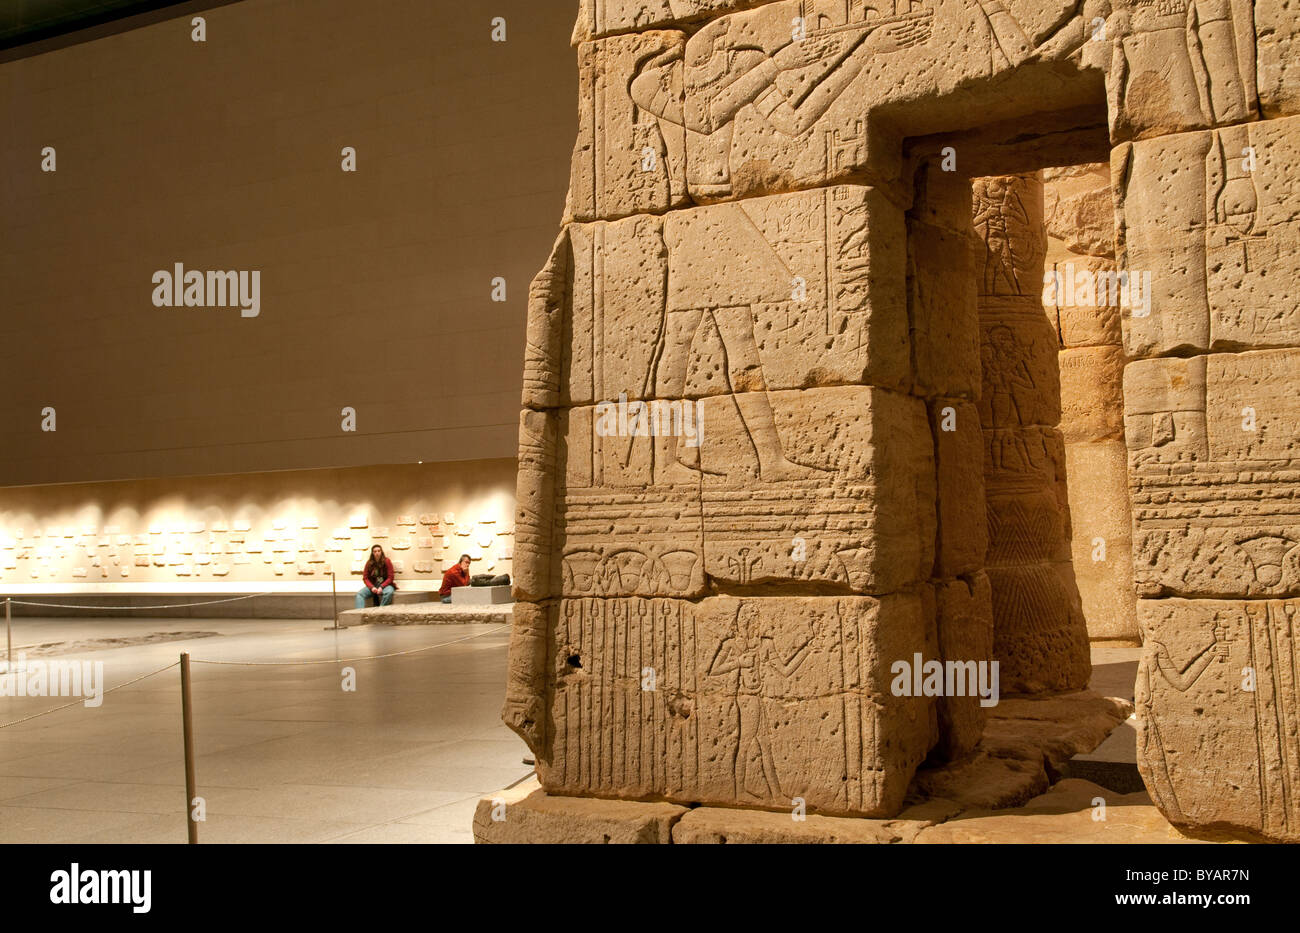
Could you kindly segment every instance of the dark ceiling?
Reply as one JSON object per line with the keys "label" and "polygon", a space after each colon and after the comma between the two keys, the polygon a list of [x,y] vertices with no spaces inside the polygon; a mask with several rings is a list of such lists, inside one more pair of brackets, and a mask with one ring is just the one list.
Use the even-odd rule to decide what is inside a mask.
{"label": "dark ceiling", "polygon": [[0,0],[0,50],[11,49],[51,39],[139,14],[147,13],[185,4],[188,0]]}

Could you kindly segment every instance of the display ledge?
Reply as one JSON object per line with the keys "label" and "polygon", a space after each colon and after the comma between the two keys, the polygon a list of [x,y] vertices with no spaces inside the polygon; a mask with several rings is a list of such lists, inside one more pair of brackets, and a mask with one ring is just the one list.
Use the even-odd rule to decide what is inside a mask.
{"label": "display ledge", "polygon": [[[15,601],[10,607],[13,618],[188,619],[317,619],[332,623],[340,613],[353,608],[359,581],[349,580],[332,599],[330,588],[303,584],[281,584],[276,591],[246,584],[224,584],[221,590],[210,584],[182,588],[175,585],[151,587],[145,584],[119,584],[114,588],[69,584],[41,587],[25,584],[0,588],[0,602],[7,596]],[[394,603],[404,605],[427,603],[438,599],[436,590],[408,587],[396,591]]]}
{"label": "display ledge", "polygon": [[[323,580],[296,582],[257,582],[149,583],[131,582],[111,583],[0,583],[0,597],[81,595],[145,595],[224,596],[260,594],[330,594],[331,585],[327,577]],[[440,589],[440,581],[399,581],[397,592],[433,593]],[[337,580],[337,592],[351,594],[360,588],[361,578],[340,576]]]}

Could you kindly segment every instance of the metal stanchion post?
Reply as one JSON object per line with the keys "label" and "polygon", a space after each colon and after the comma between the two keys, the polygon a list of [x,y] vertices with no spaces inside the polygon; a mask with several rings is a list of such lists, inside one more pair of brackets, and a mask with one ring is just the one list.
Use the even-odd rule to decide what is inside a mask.
{"label": "metal stanchion post", "polygon": [[334,621],[334,629],[338,630],[338,616],[336,584],[336,576],[335,571],[331,568],[329,572],[331,577],[332,599],[332,606]]}
{"label": "metal stanchion post", "polygon": [[7,650],[6,655],[7,668],[12,671],[12,646],[11,623],[11,599],[7,597],[5,601],[6,635]]}
{"label": "metal stanchion post", "polygon": [[188,652],[181,652],[180,661],[185,767],[186,793],[186,815],[189,844],[198,844],[197,822],[194,818],[194,810],[196,795],[196,784],[191,690],[190,659]]}

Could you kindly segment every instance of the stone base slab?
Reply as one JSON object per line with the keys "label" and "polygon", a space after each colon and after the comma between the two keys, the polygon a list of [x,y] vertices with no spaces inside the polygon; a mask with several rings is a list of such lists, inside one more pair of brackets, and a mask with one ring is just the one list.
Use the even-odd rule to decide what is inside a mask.
{"label": "stone base slab", "polygon": [[[1066,779],[1016,809],[965,809],[949,800],[933,800],[910,808],[894,820],[882,820],[811,816],[799,822],[789,813],[707,807],[690,809],[670,804],[557,797],[546,794],[534,779],[513,789],[481,799],[474,820],[475,840],[482,844],[925,844],[1018,843],[1022,844],[1135,843],[1163,844],[1196,843],[1169,824],[1143,792],[1122,796],[1085,780]],[[493,811],[505,819],[493,820]]]}
{"label": "stone base slab", "polygon": [[482,623],[509,624],[513,616],[513,604],[501,605],[480,605],[458,606],[438,602],[402,606],[398,605],[380,608],[354,609],[339,613],[339,627],[347,627],[372,624],[383,625],[424,625]]}
{"label": "stone base slab", "polygon": [[686,807],[665,803],[652,803],[552,796],[542,790],[538,780],[534,778],[515,787],[481,799],[475,813],[473,825],[475,841],[481,844],[670,844],[672,826],[688,812]]}
{"label": "stone base slab", "polygon": [[478,606],[485,605],[499,605],[513,602],[510,584],[501,586],[482,586],[454,587],[451,591],[452,605]]}

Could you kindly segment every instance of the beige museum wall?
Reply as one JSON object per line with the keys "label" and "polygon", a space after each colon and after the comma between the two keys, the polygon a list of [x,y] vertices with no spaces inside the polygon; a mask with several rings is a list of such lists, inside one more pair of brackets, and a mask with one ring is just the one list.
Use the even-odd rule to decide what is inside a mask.
{"label": "beige museum wall", "polygon": [[[576,71],[570,46],[573,3],[497,0],[489,6],[446,0],[246,0],[205,11],[207,42],[191,42],[190,14],[0,66],[0,486],[515,457],[528,280],[544,263],[562,213],[576,123]],[[151,276],[179,262],[192,270],[261,270],[261,313],[251,320],[230,309],[154,308]],[[489,41],[493,16],[507,18],[507,43]],[[340,169],[342,147],[356,147],[359,172]],[[57,149],[57,173],[39,171],[44,146]],[[355,435],[340,430],[345,405],[359,413]],[[57,432],[41,431],[43,407],[55,407]],[[67,492],[4,493],[8,510],[18,497],[67,496]],[[507,280],[507,302],[490,300],[495,276]]]}
{"label": "beige museum wall", "polygon": [[393,466],[0,489],[0,593],[113,592],[329,591],[328,568],[337,573],[341,593],[357,589],[362,560],[372,543],[381,544],[398,566],[397,585],[406,590],[437,589],[443,570],[465,552],[475,557],[474,572],[510,573],[512,556],[516,461],[505,459],[474,462]]}

